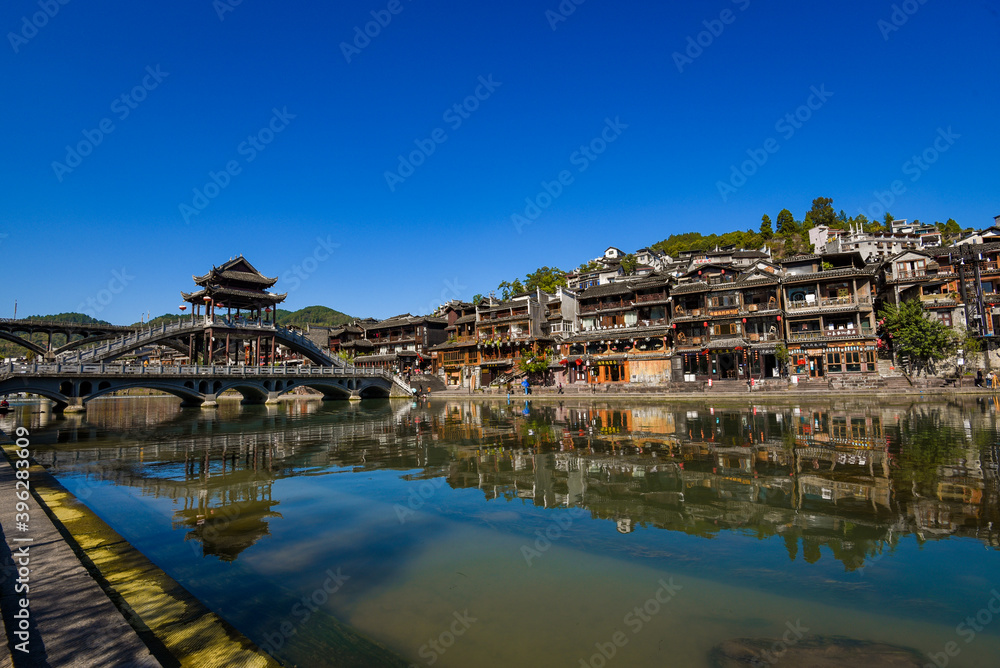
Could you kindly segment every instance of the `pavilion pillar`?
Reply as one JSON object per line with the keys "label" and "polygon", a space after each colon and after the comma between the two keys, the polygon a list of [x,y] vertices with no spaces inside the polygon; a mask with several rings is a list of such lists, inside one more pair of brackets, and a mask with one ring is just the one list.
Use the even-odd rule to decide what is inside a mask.
{"label": "pavilion pillar", "polygon": [[229,365],[230,341],[230,334],[227,330],[226,338],[225,351],[225,365]]}
{"label": "pavilion pillar", "polygon": [[194,349],[195,335],[193,332],[189,337],[189,364],[194,364]]}
{"label": "pavilion pillar", "polygon": [[255,353],[254,362],[254,366],[260,366],[261,364],[260,360],[261,340],[261,336],[262,335],[258,334],[256,342],[256,348],[254,352]]}
{"label": "pavilion pillar", "polygon": [[276,338],[273,334],[271,340],[271,348],[270,352],[271,356],[271,366],[273,366],[276,360]]}

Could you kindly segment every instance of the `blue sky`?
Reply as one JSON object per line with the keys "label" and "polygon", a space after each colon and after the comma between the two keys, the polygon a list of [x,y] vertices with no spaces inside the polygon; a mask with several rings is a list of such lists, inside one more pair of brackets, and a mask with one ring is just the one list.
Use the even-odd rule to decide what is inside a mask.
{"label": "blue sky", "polygon": [[360,317],[423,312],[450,298],[466,298],[547,264],[569,269],[614,245],[628,251],[684,231],[718,232],[759,227],[761,215],[788,208],[800,219],[818,195],[851,214],[883,212],[879,194],[896,217],[986,227],[999,212],[998,187],[1000,4],[997,0],[815,3],[751,0],[682,3],[534,0],[494,3],[371,0],[344,3],[187,0],[153,3],[11,0],[0,8],[2,83],[0,242],[6,298],[0,316],[20,315],[82,310],[118,324],[177,310],[179,291],[192,289],[191,277],[241,252],[288,293],[288,309],[320,303]]}

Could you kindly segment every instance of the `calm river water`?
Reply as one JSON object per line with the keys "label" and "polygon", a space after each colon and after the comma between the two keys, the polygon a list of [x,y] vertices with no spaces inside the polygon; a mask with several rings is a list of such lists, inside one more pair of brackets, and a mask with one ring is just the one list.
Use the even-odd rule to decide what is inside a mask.
{"label": "calm river water", "polygon": [[288,665],[323,666],[340,656],[352,631],[396,653],[402,666],[711,666],[710,649],[733,638],[797,638],[799,631],[892,643],[946,658],[949,666],[995,666],[1000,652],[1000,610],[1000,535],[998,406],[993,399],[891,403],[870,399],[777,405],[672,403],[480,403],[463,401],[330,403],[300,402],[268,407],[225,402],[216,411],[181,409],[172,397],[95,400],[85,416],[56,417],[29,404],[3,420],[31,423],[36,459],[125,538],[212,609]]}

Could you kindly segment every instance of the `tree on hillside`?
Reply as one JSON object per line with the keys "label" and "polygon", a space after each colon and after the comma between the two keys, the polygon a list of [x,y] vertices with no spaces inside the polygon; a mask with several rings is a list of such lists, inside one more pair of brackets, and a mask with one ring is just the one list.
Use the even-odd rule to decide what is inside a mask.
{"label": "tree on hillside", "polygon": [[902,303],[898,307],[892,304],[884,306],[879,312],[881,331],[885,343],[890,346],[894,352],[910,359],[913,372],[917,373],[922,369],[925,373],[934,372],[936,362],[953,355],[957,348],[960,339],[951,329],[936,319],[929,318],[920,300],[914,299]]}
{"label": "tree on hillside", "polygon": [[774,236],[774,231],[771,219],[766,213],[762,217],[759,234],[766,240],[770,240]]}
{"label": "tree on hillside", "polygon": [[777,218],[777,233],[783,236],[790,236],[796,234],[798,231],[798,226],[792,213],[786,208],[780,211]]}
{"label": "tree on hillside", "polygon": [[512,295],[523,293],[525,290],[524,286],[519,279],[515,279],[513,282],[503,281],[498,286],[502,299],[505,300],[509,299]]}
{"label": "tree on hillside", "polygon": [[833,201],[832,198],[818,197],[813,200],[811,209],[806,213],[804,221],[807,228],[823,225],[830,227],[836,226],[837,220],[837,216],[832,206]]}
{"label": "tree on hillside", "polygon": [[633,275],[638,267],[638,262],[636,258],[633,254],[630,253],[623,257],[620,264],[625,275]]}
{"label": "tree on hillside", "polygon": [[534,272],[527,274],[524,284],[524,291],[533,291],[537,288],[549,293],[554,293],[558,287],[567,287],[566,273],[556,267],[550,267],[546,266],[538,269]]}

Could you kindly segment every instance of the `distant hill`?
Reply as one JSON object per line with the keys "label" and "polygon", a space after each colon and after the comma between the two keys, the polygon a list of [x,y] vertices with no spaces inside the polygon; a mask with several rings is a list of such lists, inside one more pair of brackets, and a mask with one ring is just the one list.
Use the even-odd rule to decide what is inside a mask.
{"label": "distant hill", "polygon": [[303,328],[307,325],[332,326],[350,323],[357,318],[324,306],[316,305],[303,308],[293,312],[278,308],[277,315],[278,324],[285,326],[294,326]]}
{"label": "distant hill", "polygon": [[24,317],[23,319],[48,321],[66,322],[90,324],[97,324],[108,325],[113,324],[106,321],[97,319],[82,313],[70,312],[51,315],[32,315]]}

